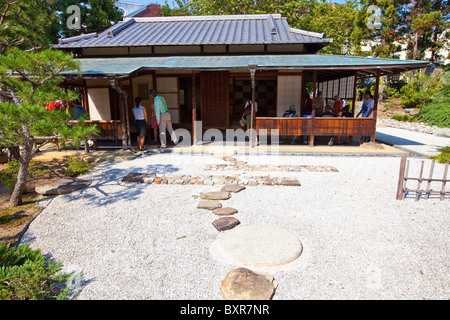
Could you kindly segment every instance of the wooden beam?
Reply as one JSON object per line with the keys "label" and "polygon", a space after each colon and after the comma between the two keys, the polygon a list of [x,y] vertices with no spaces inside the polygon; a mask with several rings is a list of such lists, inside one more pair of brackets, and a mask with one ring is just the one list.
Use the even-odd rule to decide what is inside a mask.
{"label": "wooden beam", "polygon": [[356,70],[354,77],[353,95],[352,107],[352,111],[351,111],[355,116],[356,107],[357,85],[358,73]]}
{"label": "wooden beam", "polygon": [[[311,134],[309,137],[309,142],[310,146],[314,146],[314,141],[315,137],[314,133],[315,129],[315,115],[316,113],[315,108],[313,105],[311,116]],[[316,96],[316,90],[317,84],[316,86],[317,78],[317,70],[314,70],[313,73],[313,101],[315,100]]]}
{"label": "wooden beam", "polygon": [[404,154],[401,158],[400,166],[398,183],[397,190],[396,200],[403,200],[404,186],[405,179],[406,163],[407,158]]}
{"label": "wooden beam", "polygon": [[197,142],[197,136],[196,127],[195,123],[197,119],[196,108],[197,110],[197,105],[196,86],[196,75],[194,70],[192,73],[192,120],[193,144],[196,144]]}
{"label": "wooden beam", "polygon": [[376,127],[377,115],[377,111],[379,99],[379,95],[380,77],[380,70],[378,69],[377,71],[375,88],[374,97],[373,119],[373,133],[371,136],[371,142],[375,142],[376,136]]}

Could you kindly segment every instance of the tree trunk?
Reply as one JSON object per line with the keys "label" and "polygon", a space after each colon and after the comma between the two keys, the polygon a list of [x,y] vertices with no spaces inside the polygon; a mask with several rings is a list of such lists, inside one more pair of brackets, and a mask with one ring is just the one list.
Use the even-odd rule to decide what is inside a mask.
{"label": "tree trunk", "polygon": [[419,58],[419,33],[416,29],[416,31],[414,35],[414,41],[413,56],[413,60],[418,60]]}
{"label": "tree trunk", "polygon": [[15,186],[10,198],[9,202],[11,207],[14,207],[22,204],[22,196],[27,179],[30,161],[31,161],[33,146],[33,140],[26,142],[20,162],[19,170]]}
{"label": "tree trunk", "polygon": [[84,143],[84,150],[87,155],[89,152],[89,147],[88,140],[89,139],[85,138]]}
{"label": "tree trunk", "polygon": [[8,147],[8,161],[19,161],[20,159],[20,148],[17,146],[13,147]]}

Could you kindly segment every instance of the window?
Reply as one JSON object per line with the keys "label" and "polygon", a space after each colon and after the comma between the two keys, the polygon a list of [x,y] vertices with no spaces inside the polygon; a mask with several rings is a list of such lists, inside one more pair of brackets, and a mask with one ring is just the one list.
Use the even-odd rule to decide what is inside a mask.
{"label": "window", "polygon": [[148,83],[138,83],[138,96],[143,100],[148,100],[149,98],[149,92]]}

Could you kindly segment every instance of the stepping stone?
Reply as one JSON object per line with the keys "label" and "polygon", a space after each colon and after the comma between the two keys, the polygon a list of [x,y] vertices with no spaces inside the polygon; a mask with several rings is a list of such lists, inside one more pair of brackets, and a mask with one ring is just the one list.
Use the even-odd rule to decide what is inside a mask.
{"label": "stepping stone", "polygon": [[35,191],[40,194],[45,195],[55,195],[66,194],[89,186],[93,182],[89,181],[80,179],[68,178],[60,178],[62,179],[57,179],[43,185],[35,187]]}
{"label": "stepping stone", "polygon": [[228,192],[237,193],[247,188],[241,185],[226,185],[221,188],[222,193],[223,192]]}
{"label": "stepping stone", "polygon": [[123,177],[121,181],[125,183],[144,183],[144,181],[145,175],[140,173],[128,173],[124,178]]}
{"label": "stepping stone", "polygon": [[238,211],[238,210],[234,208],[228,207],[224,207],[226,208],[222,208],[214,209],[213,212],[214,214],[220,216],[228,216],[233,215],[239,212]]}
{"label": "stepping stone", "polygon": [[218,191],[220,192],[213,192],[199,194],[201,199],[212,200],[226,200],[230,198],[231,196],[229,192],[224,192]]}
{"label": "stepping stone", "polygon": [[246,268],[238,268],[230,271],[222,282],[220,288],[220,290],[225,299],[230,300],[271,300],[275,292],[276,287],[276,283],[273,279],[273,276],[266,274],[258,273]]}
{"label": "stepping stone", "polygon": [[220,202],[216,201],[207,200],[205,201],[200,201],[197,208],[202,209],[212,210],[223,207],[222,206],[222,204]]}
{"label": "stepping stone", "polygon": [[217,230],[220,231],[225,231],[231,229],[240,224],[240,222],[238,219],[230,217],[223,217],[212,222],[212,223]]}
{"label": "stepping stone", "polygon": [[282,181],[281,185],[284,186],[301,186],[300,182],[299,181],[295,179],[296,180],[290,180]]}
{"label": "stepping stone", "polygon": [[253,266],[279,266],[293,261],[299,257],[303,250],[302,242],[296,236],[287,230],[269,225],[244,225],[229,231],[223,235],[219,242],[219,249],[228,257],[234,261],[243,264]]}

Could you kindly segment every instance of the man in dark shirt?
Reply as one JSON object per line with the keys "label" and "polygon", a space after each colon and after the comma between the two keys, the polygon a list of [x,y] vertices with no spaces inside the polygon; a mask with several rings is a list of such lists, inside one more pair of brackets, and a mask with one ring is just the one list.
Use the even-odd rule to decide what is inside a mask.
{"label": "man in dark shirt", "polygon": [[332,109],[328,104],[325,108],[325,112],[320,116],[322,117],[335,117],[332,111]]}
{"label": "man in dark shirt", "polygon": [[342,117],[346,118],[350,118],[354,117],[354,114],[349,111],[349,106],[347,106],[349,105],[345,106],[343,110]]}

